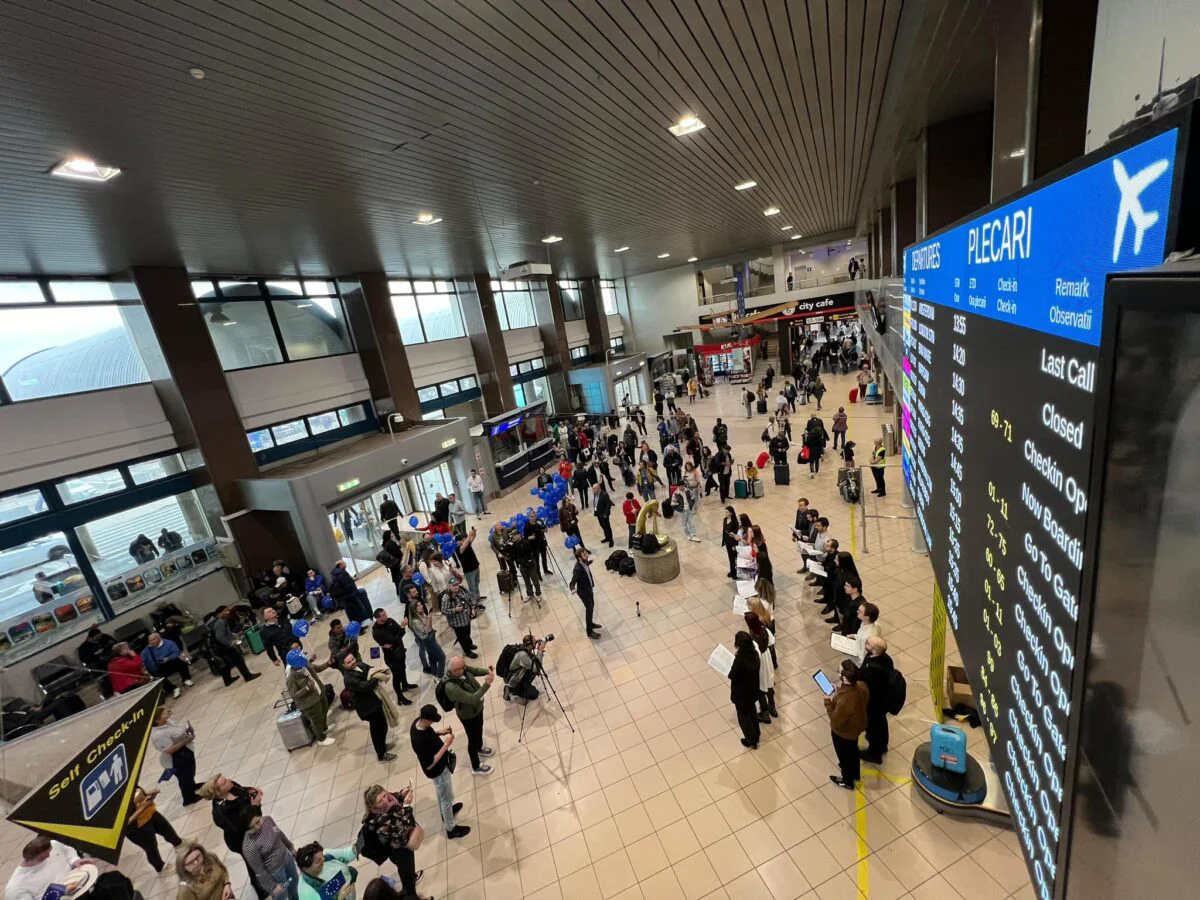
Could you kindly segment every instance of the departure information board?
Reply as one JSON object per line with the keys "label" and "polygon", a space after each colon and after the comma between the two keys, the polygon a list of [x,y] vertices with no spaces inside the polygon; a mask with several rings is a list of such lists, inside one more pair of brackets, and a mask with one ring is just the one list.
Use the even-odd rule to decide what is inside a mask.
{"label": "departure information board", "polygon": [[1178,138],[1175,128],[1085,167],[904,251],[903,467],[934,567],[1038,896],[1050,900],[1054,891],[1085,547],[1096,375],[1106,273],[1160,264],[1164,258]]}

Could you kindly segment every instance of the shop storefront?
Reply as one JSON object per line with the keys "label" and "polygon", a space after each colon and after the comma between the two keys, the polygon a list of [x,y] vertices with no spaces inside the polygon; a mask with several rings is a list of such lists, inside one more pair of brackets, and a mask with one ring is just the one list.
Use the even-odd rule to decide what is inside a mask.
{"label": "shop storefront", "polygon": [[754,356],[762,342],[762,335],[756,335],[747,339],[713,344],[697,344],[694,349],[701,359],[702,376],[706,382],[711,383],[711,379],[726,377],[732,385],[750,383],[754,365]]}

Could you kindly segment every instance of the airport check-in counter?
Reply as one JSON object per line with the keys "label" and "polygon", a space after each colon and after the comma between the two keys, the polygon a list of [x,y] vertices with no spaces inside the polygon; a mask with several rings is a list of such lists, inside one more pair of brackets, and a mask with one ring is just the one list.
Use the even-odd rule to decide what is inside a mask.
{"label": "airport check-in counter", "polygon": [[475,444],[476,456],[484,470],[484,478],[490,488],[498,494],[504,494],[542,467],[555,461],[555,446],[547,422],[548,404],[543,401],[493,417],[483,422]]}

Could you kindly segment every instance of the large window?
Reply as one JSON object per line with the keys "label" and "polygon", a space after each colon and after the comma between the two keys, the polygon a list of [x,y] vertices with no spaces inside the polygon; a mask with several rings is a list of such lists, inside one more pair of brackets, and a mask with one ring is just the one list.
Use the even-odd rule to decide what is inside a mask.
{"label": "large window", "polygon": [[527,405],[549,399],[550,395],[547,381],[545,377],[538,377],[526,382],[514,384],[514,394],[518,408],[523,408]]}
{"label": "large window", "polygon": [[609,342],[611,351],[612,349],[617,356],[625,353],[625,344],[623,336],[610,338]]}
{"label": "large window", "polygon": [[0,657],[11,649],[26,644],[44,644],[47,639],[41,637],[83,617],[91,619],[100,617],[85,576],[72,554],[65,533],[52,531],[20,545],[0,550]]}
{"label": "large window", "polygon": [[603,303],[604,313],[607,315],[619,315],[619,310],[616,293],[615,281],[611,280],[601,280],[600,287]]}
{"label": "large window", "polygon": [[48,281],[0,281],[0,375],[8,400],[22,401],[142,383],[149,379],[131,329],[132,318],[142,312],[132,284],[90,280]]}
{"label": "large window", "polygon": [[224,281],[198,280],[192,282],[192,287],[223,368],[231,370],[351,353],[354,349],[341,300],[336,296],[333,283],[328,281]]}
{"label": "large window", "polygon": [[536,320],[531,291],[526,283],[505,281],[492,281],[491,285],[502,330],[508,330],[536,326]]}
{"label": "large window", "polygon": [[590,361],[590,350],[588,346],[581,346],[570,349],[570,358],[572,362],[586,362]]}
{"label": "large window", "polygon": [[443,409],[480,397],[481,393],[476,376],[466,376],[419,388],[417,394],[423,414]]}
{"label": "large window", "polygon": [[458,301],[453,282],[447,281],[429,281],[391,280],[389,284],[393,308],[404,344],[410,345],[464,337],[465,333]]}
{"label": "large window", "polygon": [[572,280],[560,280],[558,283],[563,306],[565,320],[576,320],[585,318],[585,314],[578,281]]}
{"label": "large window", "polygon": [[247,439],[259,462],[265,463],[307,452],[323,446],[363,434],[371,430],[374,422],[368,401],[351,406],[333,409],[309,415],[304,418],[280,422],[247,432]]}
{"label": "large window", "polygon": [[99,578],[104,581],[139,566],[172,559],[174,554],[185,546],[207,538],[209,533],[204,514],[194,492],[167,497],[88,522],[77,529],[84,544],[91,556],[91,562]]}

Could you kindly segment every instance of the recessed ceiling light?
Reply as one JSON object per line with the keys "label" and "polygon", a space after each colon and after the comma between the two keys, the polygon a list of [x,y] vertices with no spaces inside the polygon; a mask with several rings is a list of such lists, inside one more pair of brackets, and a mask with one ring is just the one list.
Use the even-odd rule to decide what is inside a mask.
{"label": "recessed ceiling light", "polygon": [[627,251],[630,249],[629,246],[624,246],[616,249],[612,252],[618,253],[622,253]]}
{"label": "recessed ceiling light", "polygon": [[698,257],[694,256],[687,258],[688,263],[689,262],[693,262],[698,261]]}
{"label": "recessed ceiling light", "polygon": [[657,258],[662,259],[668,258],[671,255],[668,253],[661,253],[657,255]]}
{"label": "recessed ceiling light", "polygon": [[433,213],[427,212],[422,212],[418,214],[417,218],[413,220],[413,224],[420,225],[427,225],[438,224],[444,220],[440,217],[435,216]]}
{"label": "recessed ceiling light", "polygon": [[763,211],[763,215],[768,217],[776,215],[780,213],[780,209],[777,207],[771,206],[773,207],[769,207]]}
{"label": "recessed ceiling light", "polygon": [[562,236],[554,235],[548,235],[542,239],[542,243],[550,244],[559,242],[563,240]]}
{"label": "recessed ceiling light", "polygon": [[707,126],[696,116],[691,114],[686,114],[679,119],[677,123],[669,127],[669,131],[677,137],[680,137],[703,129]]}
{"label": "recessed ceiling light", "polygon": [[734,186],[734,189],[738,191],[742,191],[750,189],[756,186],[757,182],[753,180],[748,180]]}
{"label": "recessed ceiling light", "polygon": [[99,165],[89,158],[83,157],[73,157],[58,164],[50,171],[53,176],[70,179],[97,182],[105,182],[121,174],[121,169],[116,167]]}
{"label": "recessed ceiling light", "polygon": [[787,231],[792,230],[794,226],[789,224],[790,225],[781,226],[781,231]]}
{"label": "recessed ceiling light", "polygon": [[193,67],[188,70],[188,74],[196,80],[203,80],[206,76],[206,71],[198,67]]}
{"label": "recessed ceiling light", "polygon": [[792,240],[793,239],[799,239],[803,237],[803,235],[798,233],[790,236]]}

